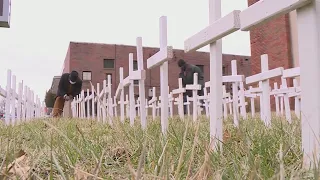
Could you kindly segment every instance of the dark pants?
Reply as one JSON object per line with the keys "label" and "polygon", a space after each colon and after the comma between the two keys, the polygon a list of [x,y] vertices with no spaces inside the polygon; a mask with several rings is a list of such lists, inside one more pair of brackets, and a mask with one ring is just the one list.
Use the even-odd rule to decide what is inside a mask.
{"label": "dark pants", "polygon": [[[187,96],[192,97],[192,91],[188,91],[187,89],[187,92],[183,94],[183,101],[184,103],[187,102]],[[199,90],[197,94],[199,95],[197,96],[202,96],[204,95],[204,91],[203,88],[205,87],[202,87],[201,90]],[[186,116],[187,112],[187,105],[184,105],[184,113]],[[203,100],[200,100],[201,105],[202,103],[201,107],[203,108],[204,102]]]}

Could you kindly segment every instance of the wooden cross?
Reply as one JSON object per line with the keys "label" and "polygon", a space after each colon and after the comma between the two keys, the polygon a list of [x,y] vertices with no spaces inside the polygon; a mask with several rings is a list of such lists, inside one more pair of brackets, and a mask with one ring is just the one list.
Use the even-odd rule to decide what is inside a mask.
{"label": "wooden cross", "polygon": [[296,91],[295,93],[289,94],[289,97],[294,97],[295,99],[295,113],[298,118],[301,118],[301,114],[300,99],[299,97],[300,93],[298,91],[298,83],[297,79],[294,79],[293,81],[293,85]]}
{"label": "wooden cross", "polygon": [[134,80],[132,79],[133,73],[133,53],[130,53],[129,56],[129,83],[130,81],[129,90],[129,102],[130,106],[129,104],[130,114],[129,116],[130,120],[130,125],[132,126],[134,125],[134,121],[136,116],[135,109],[135,105],[134,88]]}
{"label": "wooden cross", "polygon": [[129,118],[130,110],[129,97],[127,93],[126,95],[126,99],[123,104],[126,106],[126,117]]}
{"label": "wooden cross", "polygon": [[182,79],[180,78],[179,77],[178,82],[179,88],[177,89],[172,90],[172,94],[178,94],[178,96],[177,103],[174,103],[178,105],[178,112],[180,119],[184,119],[184,110],[183,93],[187,92],[186,91],[184,87],[183,89]]}
{"label": "wooden cross", "polygon": [[247,77],[246,80],[246,84],[250,84],[255,83],[261,81],[262,83],[262,93],[263,103],[263,107],[261,111],[262,116],[261,116],[266,123],[267,127],[271,125],[271,116],[270,97],[270,90],[269,79],[281,76],[282,74],[283,69],[282,67],[269,70],[268,65],[268,56],[269,55],[265,54],[261,56],[261,73],[251,76]]}
{"label": "wooden cross", "polygon": [[124,81],[123,74],[123,67],[120,67],[119,70],[119,77],[120,81],[118,85],[118,87],[116,91],[115,96],[118,98],[120,95],[120,101],[118,102],[120,105],[120,120],[123,124],[125,118],[125,114],[124,99],[124,92],[123,79]]}
{"label": "wooden cross", "polygon": [[160,83],[161,105],[161,121],[162,133],[166,133],[168,126],[168,93],[169,95],[168,88],[168,60],[172,59],[173,55],[173,50],[171,46],[167,47],[167,20],[166,16],[162,16],[161,18],[160,16],[160,51],[151,57],[147,59],[147,68],[150,69],[160,65]]}
{"label": "wooden cross", "polygon": [[193,108],[193,121],[195,122],[197,120],[198,114],[198,93],[197,95],[198,90],[201,90],[201,85],[198,84],[198,73],[194,73],[193,76],[193,81],[194,81],[193,85],[186,85],[186,90],[192,90],[192,94]]}
{"label": "wooden cross", "polygon": [[6,91],[6,95],[5,112],[5,123],[6,125],[10,125],[10,117],[9,113],[10,115],[11,103],[11,80],[12,74],[11,70],[7,70],[7,80]]}
{"label": "wooden cross", "polygon": [[244,82],[240,82],[239,85],[240,90],[239,91],[239,97],[240,105],[239,103],[240,109],[240,113],[243,119],[247,119],[247,115],[246,108],[247,102],[245,101],[244,90],[245,92],[244,86]]}
{"label": "wooden cross", "polygon": [[[107,77],[108,81],[107,82],[108,84],[104,86],[104,92],[105,96],[107,94],[108,96],[104,98],[106,100],[107,98],[108,102],[108,112],[109,116],[108,117],[109,125],[112,125],[113,123],[113,117],[112,98],[111,93],[112,95],[111,75],[108,75]],[[106,80],[104,80],[104,84],[106,84]],[[106,107],[106,105],[103,106]]]}
{"label": "wooden cross", "polygon": [[[279,101],[279,96],[276,94],[274,95],[276,107],[276,116],[280,116],[280,112]],[[277,82],[274,82],[274,90],[272,91],[278,91],[279,87],[278,89],[278,85]],[[269,94],[272,95],[272,92]]]}
{"label": "wooden cross", "polygon": [[315,76],[320,77],[319,51],[320,47],[318,19],[319,19],[319,10],[318,1],[312,0],[287,0],[283,1],[273,0],[266,0],[255,3],[240,13],[242,25],[241,29],[247,31],[254,27],[280,15],[288,13],[296,9],[297,13],[298,41],[299,42],[298,46],[301,71],[301,89],[303,89],[301,96],[302,102],[301,100],[302,142],[302,149],[304,153],[303,158],[303,166],[307,167],[316,165],[319,159],[320,144],[318,142],[320,131],[320,121],[319,123],[320,115],[320,82],[316,81],[311,81]]}
{"label": "wooden cross", "polygon": [[199,49],[209,44],[210,44],[210,72],[215,72],[210,74],[210,142],[211,148],[216,150],[218,146],[222,149],[223,136],[222,117],[222,89],[220,88],[222,83],[222,43],[221,39],[226,36],[240,29],[240,25],[239,16],[240,11],[237,10],[232,12],[225,17],[221,18],[221,0],[209,0],[209,21],[210,25],[206,28],[198,33],[185,41],[185,52],[190,52],[190,51]]}
{"label": "wooden cross", "polygon": [[157,100],[156,93],[156,89],[157,88],[153,87],[153,94],[152,99],[147,103],[150,104],[152,107],[152,115],[154,121],[156,117],[156,104]]}
{"label": "wooden cross", "polygon": [[[142,129],[146,129],[147,125],[147,118],[145,107],[146,105],[144,99],[145,101],[145,76],[142,76],[140,80],[139,78],[139,89],[140,107],[140,116]],[[145,73],[143,59],[143,54],[142,39],[143,38],[139,37],[136,39],[137,49],[137,57],[138,71],[143,71],[144,75]]]}

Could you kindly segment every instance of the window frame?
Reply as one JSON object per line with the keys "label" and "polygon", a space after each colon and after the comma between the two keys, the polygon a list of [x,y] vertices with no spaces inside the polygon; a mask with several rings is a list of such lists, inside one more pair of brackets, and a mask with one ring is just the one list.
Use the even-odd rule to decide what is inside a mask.
{"label": "window frame", "polygon": [[[92,81],[92,71],[82,71],[82,80],[85,81]],[[84,78],[85,76],[84,77],[85,73],[90,73],[90,79],[86,79]]]}
{"label": "window frame", "polygon": [[[106,69],[115,69],[115,59],[103,59],[103,68]],[[113,61],[113,67],[106,67],[106,62],[109,61]]]}

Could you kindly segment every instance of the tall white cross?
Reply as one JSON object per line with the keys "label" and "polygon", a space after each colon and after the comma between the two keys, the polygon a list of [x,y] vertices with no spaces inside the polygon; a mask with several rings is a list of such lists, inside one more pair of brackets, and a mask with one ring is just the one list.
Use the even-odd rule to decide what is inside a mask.
{"label": "tall white cross", "polygon": [[[145,76],[143,76],[139,81],[139,89],[140,107],[140,116],[142,129],[146,129],[147,125],[146,111],[145,106],[146,106],[145,101]],[[142,38],[138,37],[136,40],[137,48],[137,55],[138,71],[144,71],[144,75],[145,73],[144,69],[143,56]]]}
{"label": "tall white cross", "polygon": [[221,0],[209,0],[209,26],[195,35],[188,39],[184,42],[185,48],[185,52],[188,52],[199,49],[209,44],[210,44],[210,72],[215,72],[210,74],[210,133],[211,149],[218,149],[218,145],[222,151],[223,134],[222,131],[223,124],[222,126],[222,87],[221,89],[222,81],[222,38],[240,29],[240,24],[239,15],[240,11],[237,10],[232,12],[225,17],[221,18]]}
{"label": "tall white cross", "polygon": [[287,0],[283,1],[275,0],[264,0],[254,4],[240,13],[242,25],[241,29],[245,31],[249,30],[255,26],[263,23],[280,15],[288,13],[296,9],[297,11],[298,45],[301,73],[301,87],[302,91],[301,96],[301,101],[302,145],[304,166],[308,167],[317,164],[319,157],[320,144],[318,142],[320,130],[320,81],[310,81],[315,77],[320,77],[320,64],[319,60],[320,54],[320,39],[319,30],[320,9],[318,0]]}
{"label": "tall white cross", "polygon": [[171,46],[167,47],[167,18],[166,16],[162,16],[161,18],[160,16],[160,51],[151,57],[147,59],[147,68],[150,69],[160,65],[160,82],[161,104],[161,119],[162,133],[166,134],[166,133],[168,126],[168,93],[169,95],[168,88],[168,60],[172,59],[173,55],[173,50]]}

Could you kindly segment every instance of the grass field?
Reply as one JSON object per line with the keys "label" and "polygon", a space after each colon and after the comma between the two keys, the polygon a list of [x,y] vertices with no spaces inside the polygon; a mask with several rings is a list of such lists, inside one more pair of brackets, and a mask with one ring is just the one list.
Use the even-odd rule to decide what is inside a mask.
{"label": "grass field", "polygon": [[161,135],[160,120],[149,121],[148,128],[144,133],[140,128],[138,121],[134,127],[130,127],[129,123],[122,124],[115,120],[113,127],[90,120],[68,119],[54,120],[50,119],[33,121],[33,122],[12,127],[6,127],[0,124],[0,167],[1,173],[0,178],[24,176],[26,178],[41,179],[143,179],[184,179],[188,178],[193,179],[299,179],[317,179],[318,171],[304,172],[301,168],[302,160],[300,122],[296,120],[289,126],[285,120],[273,119],[272,128],[267,129],[259,119],[242,120],[239,129],[233,127],[232,120],[224,121],[224,140],[222,152],[209,152],[209,124],[208,119],[202,117],[199,122],[194,124],[192,120],[183,122],[178,119],[170,119],[169,131],[166,138]]}

